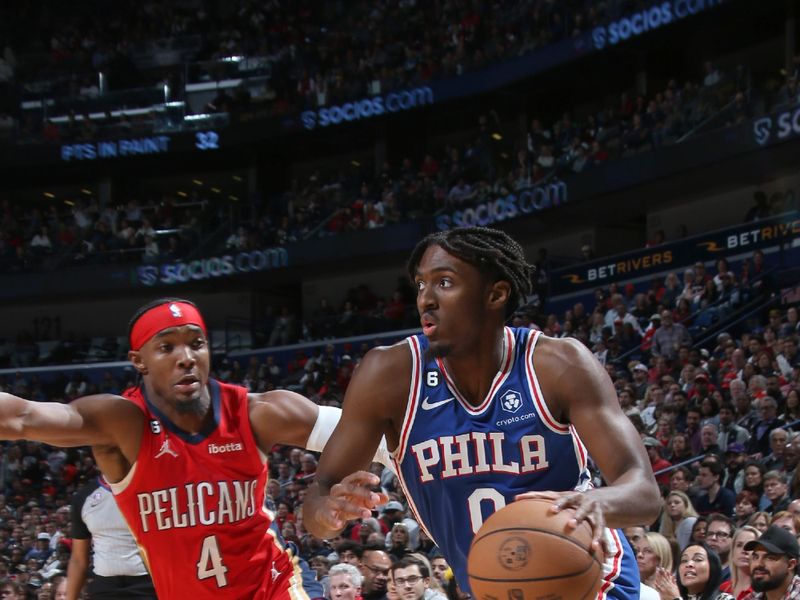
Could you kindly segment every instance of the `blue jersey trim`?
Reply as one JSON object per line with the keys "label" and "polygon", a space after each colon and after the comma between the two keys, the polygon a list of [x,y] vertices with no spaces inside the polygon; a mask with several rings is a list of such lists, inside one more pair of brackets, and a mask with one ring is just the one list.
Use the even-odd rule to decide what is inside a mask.
{"label": "blue jersey trim", "polygon": [[214,432],[219,425],[220,421],[221,393],[219,383],[213,379],[209,379],[208,385],[211,401],[211,407],[213,415],[213,420],[205,429],[196,434],[190,434],[176,425],[159,409],[148,399],[146,391],[144,387],[141,388],[142,394],[148,408],[164,425],[168,430],[189,444],[198,444],[203,442],[210,435]]}

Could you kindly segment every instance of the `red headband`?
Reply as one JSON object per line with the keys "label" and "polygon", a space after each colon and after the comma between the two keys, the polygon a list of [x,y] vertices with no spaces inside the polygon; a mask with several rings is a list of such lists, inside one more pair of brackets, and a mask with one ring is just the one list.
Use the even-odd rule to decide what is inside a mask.
{"label": "red headband", "polygon": [[148,310],[139,317],[131,330],[129,342],[132,350],[137,351],[148,341],[159,332],[169,328],[187,325],[198,325],[207,336],[207,330],[205,324],[199,312],[195,306],[184,302],[171,302],[158,305]]}

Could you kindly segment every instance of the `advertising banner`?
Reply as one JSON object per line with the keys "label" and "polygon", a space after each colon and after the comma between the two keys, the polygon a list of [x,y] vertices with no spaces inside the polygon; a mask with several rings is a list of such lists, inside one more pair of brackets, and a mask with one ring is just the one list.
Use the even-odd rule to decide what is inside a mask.
{"label": "advertising banner", "polygon": [[605,286],[612,282],[625,281],[683,268],[697,261],[711,261],[732,255],[789,242],[800,236],[800,213],[794,212],[772,218],[712,232],[676,242],[626,253],[552,271],[550,278],[550,287],[552,296]]}

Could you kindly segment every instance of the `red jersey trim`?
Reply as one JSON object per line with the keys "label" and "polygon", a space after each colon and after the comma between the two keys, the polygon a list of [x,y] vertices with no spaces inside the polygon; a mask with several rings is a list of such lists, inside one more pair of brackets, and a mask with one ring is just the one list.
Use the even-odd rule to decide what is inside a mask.
{"label": "red jersey trim", "polygon": [[570,434],[570,429],[568,425],[558,422],[552,415],[543,399],[543,395],[534,369],[533,356],[536,344],[541,335],[541,331],[534,331],[528,338],[526,352],[526,373],[530,391],[536,405],[537,410],[545,426],[553,432],[560,434]]}

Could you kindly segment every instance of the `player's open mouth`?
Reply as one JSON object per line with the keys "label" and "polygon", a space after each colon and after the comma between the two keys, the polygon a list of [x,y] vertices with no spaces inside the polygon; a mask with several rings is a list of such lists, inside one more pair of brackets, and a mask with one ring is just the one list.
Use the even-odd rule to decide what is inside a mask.
{"label": "player's open mouth", "polygon": [[428,336],[433,333],[436,329],[437,325],[433,319],[429,315],[425,314],[421,319],[421,324],[424,335]]}
{"label": "player's open mouth", "polygon": [[178,390],[182,392],[189,392],[197,390],[200,386],[200,382],[198,378],[194,376],[188,375],[181,378],[175,385]]}

